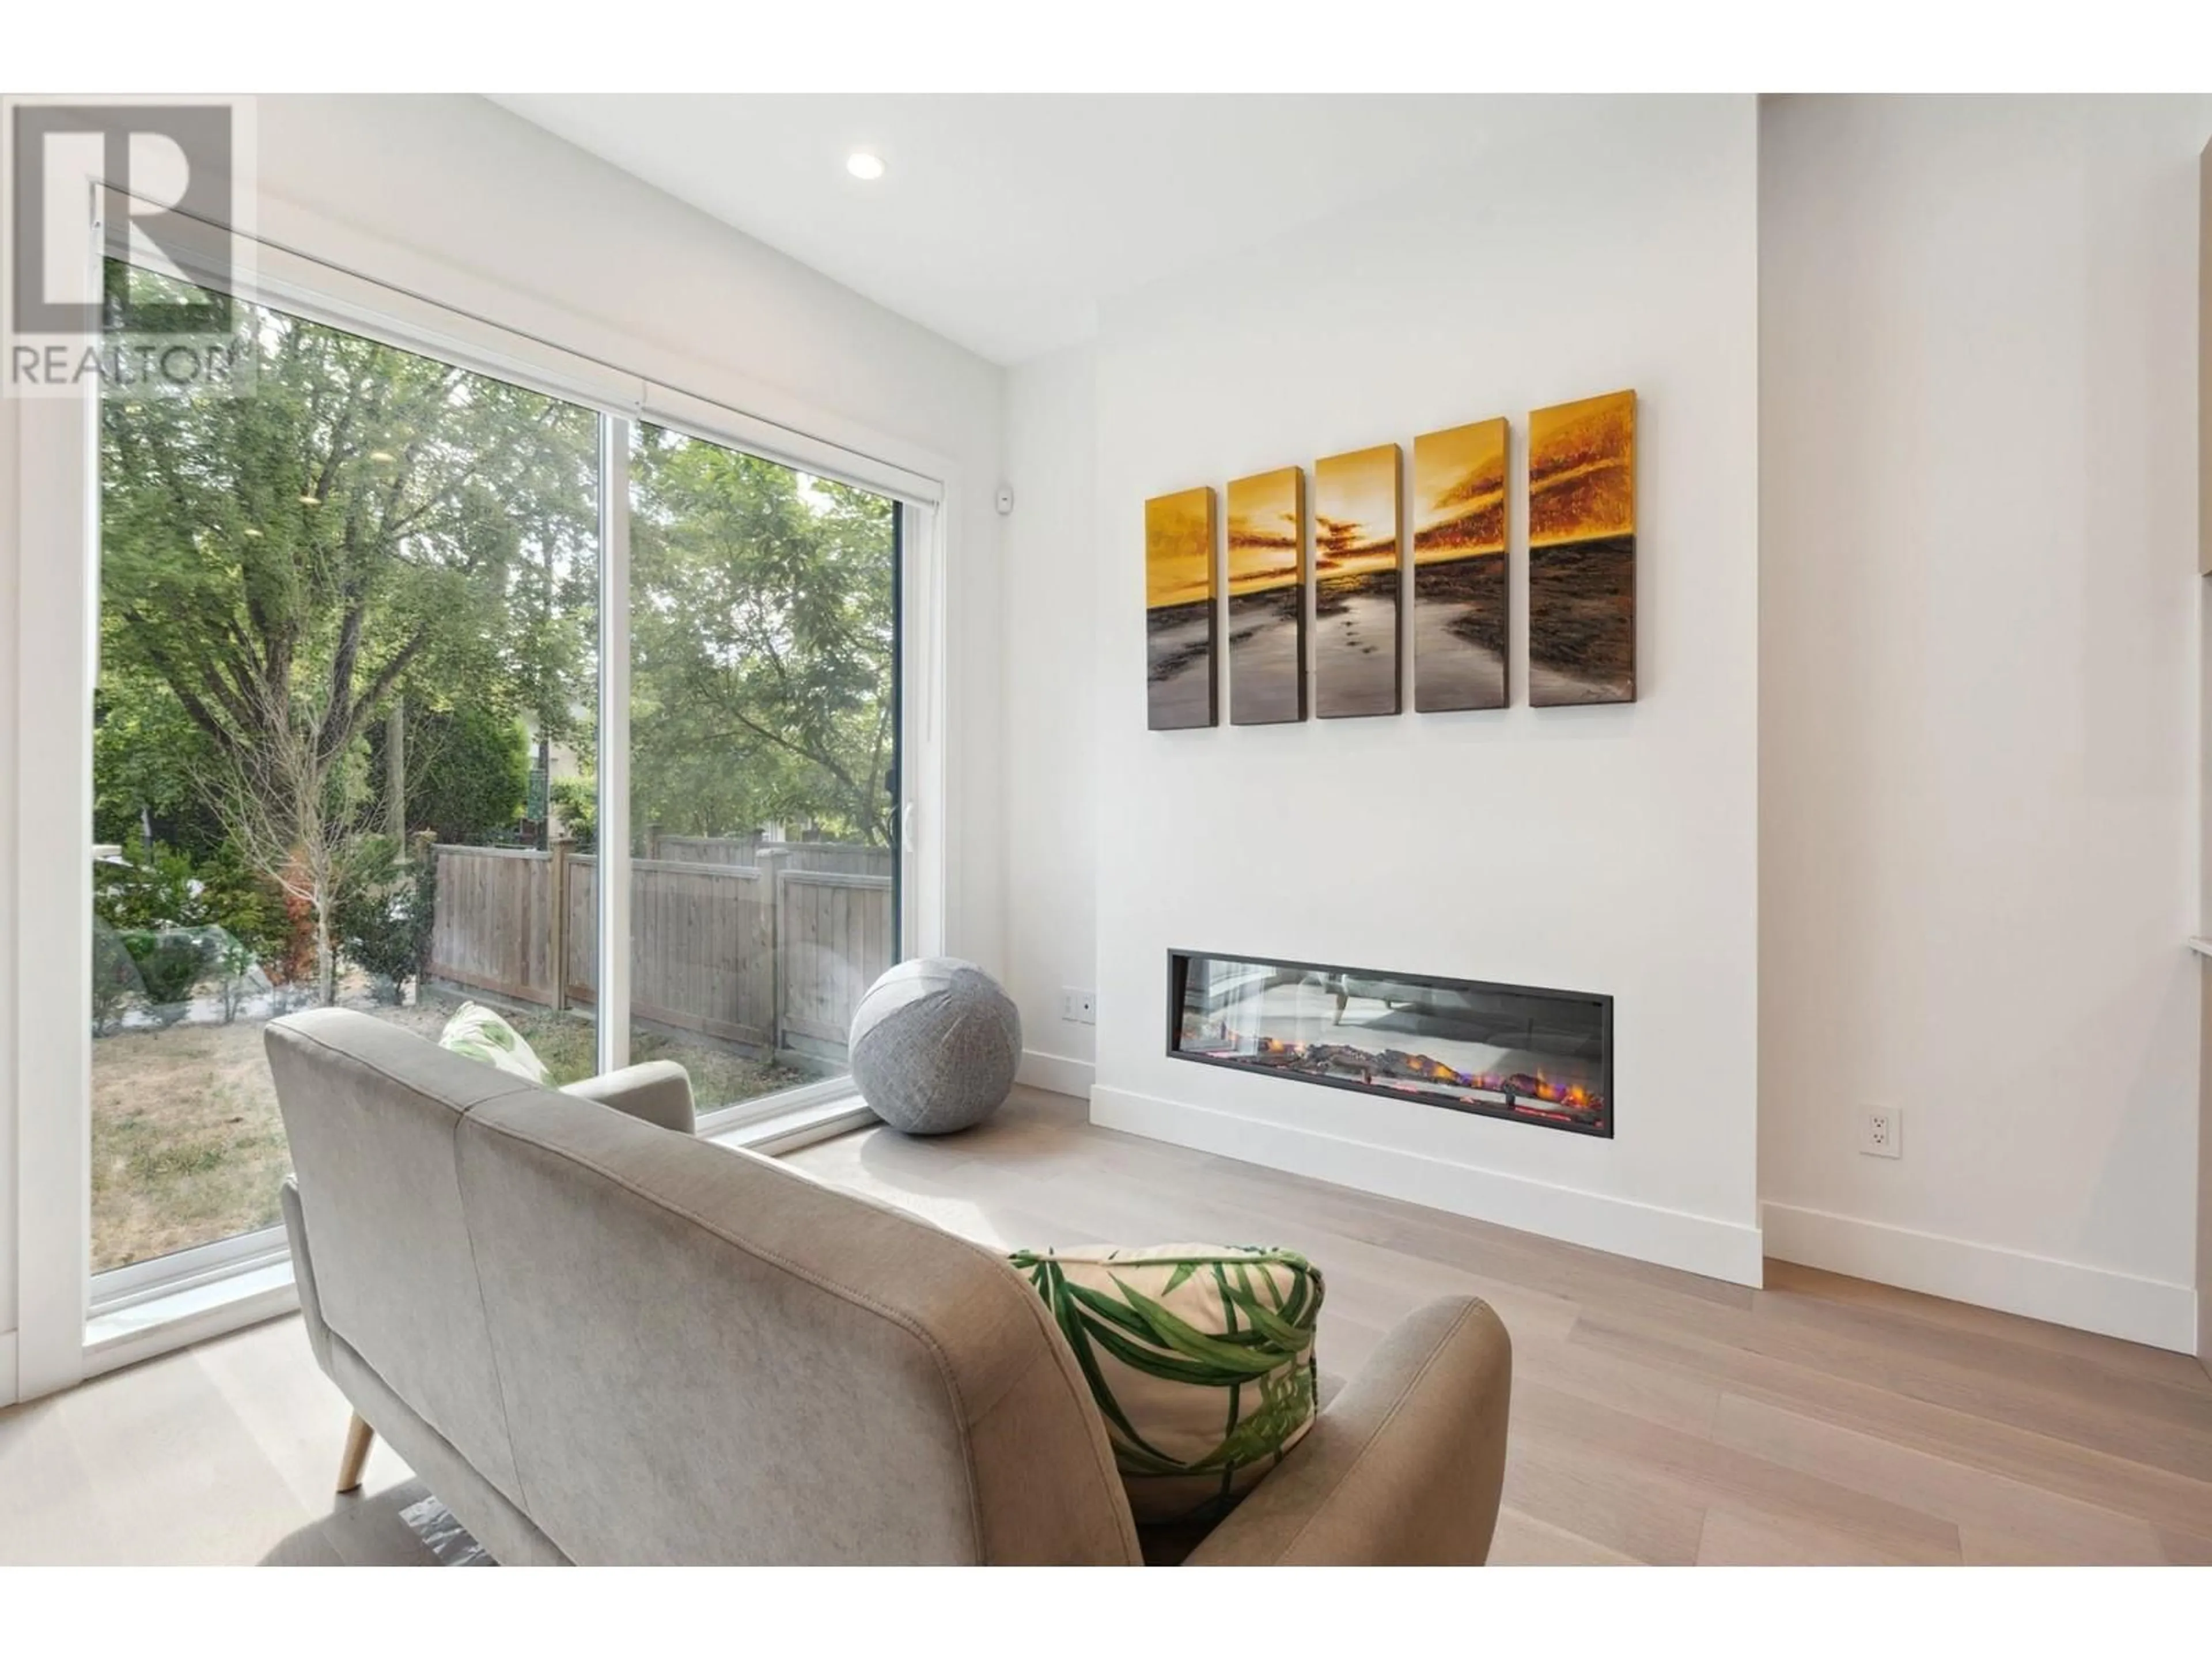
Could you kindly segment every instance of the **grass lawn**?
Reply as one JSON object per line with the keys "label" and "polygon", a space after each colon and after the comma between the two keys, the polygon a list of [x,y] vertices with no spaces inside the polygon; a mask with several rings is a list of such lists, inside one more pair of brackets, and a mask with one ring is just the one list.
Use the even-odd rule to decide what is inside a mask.
{"label": "grass lawn", "polygon": [[[279,1219],[278,1186],[291,1164],[263,1047],[263,1021],[241,1019],[229,1024],[179,1024],[164,1030],[130,1029],[98,1038],[94,1044],[91,1147],[92,1267],[97,1273],[273,1224]],[[633,1060],[670,1059],[686,1066],[702,1113],[813,1080],[817,1073],[640,1027],[632,1032]],[[594,1026],[588,1016],[501,1008],[562,1085],[593,1073]],[[462,997],[428,988],[415,1007],[380,1006],[348,996],[349,1005],[434,1040]]]}

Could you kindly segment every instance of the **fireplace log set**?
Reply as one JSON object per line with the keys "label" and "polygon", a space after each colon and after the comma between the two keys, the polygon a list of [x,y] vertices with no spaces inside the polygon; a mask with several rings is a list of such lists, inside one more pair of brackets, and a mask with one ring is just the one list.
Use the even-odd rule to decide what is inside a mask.
{"label": "fireplace log set", "polygon": [[[1604,996],[1407,975],[1378,975],[1318,965],[1171,952],[1169,1052],[1173,1056],[1610,1138],[1611,1000]],[[1359,1030],[1424,1035],[1460,1061],[1424,1051],[1337,1039]],[[1506,1060],[1504,1066],[1468,1066],[1470,1046]],[[1347,1005],[1362,1000],[1383,1011],[1348,1023]],[[1328,1000],[1315,1007],[1315,992]]]}

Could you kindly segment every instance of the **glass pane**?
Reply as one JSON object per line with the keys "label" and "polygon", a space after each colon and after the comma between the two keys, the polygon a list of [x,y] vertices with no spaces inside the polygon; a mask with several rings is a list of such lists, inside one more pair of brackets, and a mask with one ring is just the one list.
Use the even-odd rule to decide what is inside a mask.
{"label": "glass pane", "polygon": [[[596,744],[598,417],[589,410],[267,307],[248,308],[259,377],[250,396],[108,396],[102,410],[100,675],[95,703],[92,1261],[97,1273],[272,1224],[288,1158],[258,1028],[276,1014],[322,1003],[358,1007],[432,1037],[465,996],[502,1007],[563,1081],[592,1071],[593,1024],[571,994],[582,944],[564,936],[568,838],[588,835]],[[114,265],[110,283],[163,280]]]}
{"label": "glass pane", "polygon": [[893,501],[664,429],[643,425],[634,434],[631,475],[632,1059],[676,1058],[690,1068],[702,1112],[753,1099],[845,1071],[847,1028],[860,995],[896,957],[895,825],[897,507]]}

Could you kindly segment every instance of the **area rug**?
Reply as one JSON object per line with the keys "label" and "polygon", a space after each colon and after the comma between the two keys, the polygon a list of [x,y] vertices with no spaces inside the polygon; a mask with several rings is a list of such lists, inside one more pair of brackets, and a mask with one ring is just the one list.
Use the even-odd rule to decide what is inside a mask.
{"label": "area rug", "polygon": [[417,1535],[441,1566],[497,1566],[487,1551],[466,1531],[441,1500],[431,1495],[401,1511],[401,1518]]}

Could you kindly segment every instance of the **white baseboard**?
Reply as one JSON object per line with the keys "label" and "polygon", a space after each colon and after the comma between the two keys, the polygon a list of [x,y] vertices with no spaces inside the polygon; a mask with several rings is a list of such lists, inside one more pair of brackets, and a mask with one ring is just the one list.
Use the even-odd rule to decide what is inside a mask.
{"label": "white baseboard", "polygon": [[1108,1127],[1711,1277],[1755,1287],[1760,1283],[1764,1254],[1758,1229],[1278,1123],[1106,1087],[1093,1087],[1091,1121]]}
{"label": "white baseboard", "polygon": [[1018,1066],[1017,1081],[1024,1085],[1079,1098],[1088,1098],[1091,1090],[1096,1069],[1091,1062],[1025,1048]]}
{"label": "white baseboard", "polygon": [[0,1407],[15,1403],[18,1398],[19,1382],[17,1367],[18,1337],[16,1332],[0,1333]]}
{"label": "white baseboard", "polygon": [[1771,1202],[1762,1205],[1762,1227],[1768,1251],[1778,1259],[2185,1353],[2196,1352],[2196,1301],[2191,1287],[1871,1221]]}

